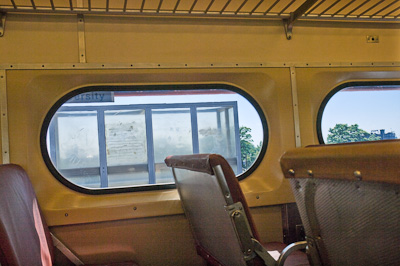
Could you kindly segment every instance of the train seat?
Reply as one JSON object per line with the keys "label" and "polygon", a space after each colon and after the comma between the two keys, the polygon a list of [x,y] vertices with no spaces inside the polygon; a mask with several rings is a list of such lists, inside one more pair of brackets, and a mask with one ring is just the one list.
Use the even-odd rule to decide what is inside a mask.
{"label": "train seat", "polygon": [[170,156],[165,159],[166,164],[171,167],[182,202],[183,207],[192,229],[198,254],[204,258],[209,265],[223,265],[227,266],[242,265],[283,265],[286,258],[286,265],[309,265],[307,255],[297,249],[305,248],[305,241],[287,246],[281,243],[269,243],[264,246],[259,242],[259,238],[246,201],[234,172],[228,163],[222,156],[214,154],[195,154],[197,155]]}
{"label": "train seat", "polygon": [[[51,235],[44,218],[39,208],[36,196],[28,176],[22,167],[12,164],[0,165],[0,266],[6,266],[10,265],[17,266],[31,266],[40,265],[47,266],[55,264],[54,248]],[[121,263],[112,263],[106,265],[120,266],[137,265],[132,262],[125,262]]]}
{"label": "train seat", "polygon": [[328,145],[311,146],[288,151],[281,157],[281,164],[285,177],[289,179],[296,199],[305,230],[311,259],[314,264],[329,265],[400,265],[400,199],[399,195],[400,187],[400,141],[384,141]]}

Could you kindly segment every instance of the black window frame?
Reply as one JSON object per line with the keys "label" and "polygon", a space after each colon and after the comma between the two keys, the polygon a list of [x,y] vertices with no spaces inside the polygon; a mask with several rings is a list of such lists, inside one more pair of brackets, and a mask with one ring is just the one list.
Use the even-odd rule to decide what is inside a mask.
{"label": "black window frame", "polygon": [[65,186],[73,190],[81,193],[94,195],[146,191],[153,191],[157,190],[174,189],[176,184],[162,184],[140,185],[128,187],[94,188],[87,188],[79,186],[71,182],[67,179],[56,169],[51,160],[49,152],[47,148],[47,131],[50,125],[52,118],[61,106],[70,99],[79,94],[98,91],[147,91],[191,90],[207,90],[211,89],[224,90],[228,90],[237,93],[250,102],[257,112],[260,118],[264,134],[263,139],[263,144],[259,155],[251,167],[246,171],[238,175],[237,177],[239,181],[244,179],[252,173],[260,164],[265,155],[268,144],[269,137],[267,121],[263,111],[256,101],[247,93],[237,87],[226,84],[194,84],[172,85],[105,85],[87,86],[81,87],[66,94],[59,99],[49,110],[42,124],[40,135],[40,143],[42,156],[46,165],[54,177]]}

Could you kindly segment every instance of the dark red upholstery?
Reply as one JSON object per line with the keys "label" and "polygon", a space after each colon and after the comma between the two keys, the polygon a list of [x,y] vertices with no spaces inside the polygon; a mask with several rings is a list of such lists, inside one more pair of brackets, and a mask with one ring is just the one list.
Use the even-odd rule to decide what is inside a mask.
{"label": "dark red upholstery", "polygon": [[[165,163],[170,167],[177,168],[206,173],[214,175],[213,167],[220,165],[224,174],[224,176],[234,203],[241,202],[245,212],[254,238],[260,241],[259,235],[258,234],[245,198],[237,178],[229,164],[222,156],[215,154],[196,154],[194,155],[170,156],[165,159]],[[307,257],[305,253],[299,251],[295,251],[288,258],[285,263],[285,265],[309,265]],[[221,262],[218,261],[202,247],[201,243],[196,239],[197,250],[198,254],[202,256],[206,260],[209,265],[221,265]],[[282,243],[275,242],[273,243],[267,243],[262,245],[269,251],[276,250],[280,252],[287,246]],[[254,265],[265,265],[263,260],[256,256],[253,261]]]}
{"label": "dark red upholstery", "polygon": [[[37,265],[47,265],[42,260],[41,254],[47,254],[50,258],[51,263],[53,259],[53,245],[49,231],[44,219],[40,211],[37,207],[36,197],[34,191],[25,171],[19,166],[10,164],[0,166],[0,262],[2,266],[11,265],[19,265],[23,266],[28,265],[32,266]],[[39,236],[41,231],[45,233],[45,238],[40,239]],[[35,213],[40,213],[40,221],[35,217]],[[41,248],[41,240],[42,242],[42,251]]]}
{"label": "dark red upholstery", "polygon": [[[0,165],[0,262],[1,266],[49,266],[54,264],[54,248],[50,232],[38,205],[35,193],[28,177],[25,171],[20,166],[11,164]],[[103,264],[103,266],[132,266],[137,264],[130,262]]]}

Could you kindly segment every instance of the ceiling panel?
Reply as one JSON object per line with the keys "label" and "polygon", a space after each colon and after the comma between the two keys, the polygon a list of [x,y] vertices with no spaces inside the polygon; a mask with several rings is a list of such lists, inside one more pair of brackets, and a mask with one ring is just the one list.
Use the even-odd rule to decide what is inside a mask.
{"label": "ceiling panel", "polygon": [[[127,15],[144,15],[175,16],[186,17],[219,17],[242,18],[271,19],[286,19],[304,3],[310,0],[0,0],[0,12],[61,13],[67,13]],[[400,22],[400,0],[318,0],[298,19],[340,20],[363,21],[389,21]]]}

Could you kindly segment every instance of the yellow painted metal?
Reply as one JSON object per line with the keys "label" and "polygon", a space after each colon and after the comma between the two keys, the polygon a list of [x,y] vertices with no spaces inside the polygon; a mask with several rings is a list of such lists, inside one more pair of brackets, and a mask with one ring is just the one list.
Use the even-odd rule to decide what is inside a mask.
{"label": "yellow painted metal", "polygon": [[323,68],[313,69],[307,68],[297,69],[297,80],[299,100],[299,107],[301,131],[302,146],[312,145],[318,143],[317,131],[317,117],[318,111],[322,102],[329,92],[343,83],[357,81],[374,81],[381,80],[400,81],[400,68],[398,67],[389,68],[385,67],[365,68],[358,68],[345,67],[341,68]]}
{"label": "yellow painted metal", "polygon": [[0,70],[0,103],[1,117],[0,121],[1,121],[0,127],[1,131],[1,136],[0,141],[2,149],[0,150],[2,151],[0,156],[2,164],[6,163],[9,163],[9,142],[8,123],[8,119],[7,96],[7,90],[6,75],[6,71],[4,70]]}
{"label": "yellow painted metal", "polygon": [[9,88],[9,110],[11,161],[22,165],[30,175],[43,210],[50,225],[58,225],[154,216],[168,215],[182,213],[178,196],[175,190],[165,191],[137,192],[133,193],[97,196],[83,194],[72,191],[61,184],[53,177],[45,165],[40,150],[39,139],[40,129],[45,116],[53,104],[66,93],[78,87],[99,84],[167,84],[224,83],[239,87],[257,99],[267,117],[270,129],[269,135],[272,140],[269,144],[267,154],[263,162],[250,177],[241,182],[244,192],[248,194],[250,205],[254,206],[271,205],[293,201],[288,183],[284,181],[278,161],[279,157],[285,150],[294,146],[293,122],[283,125],[281,121],[292,121],[292,115],[286,111],[291,109],[291,95],[289,73],[287,69],[272,68],[274,69],[221,69],[217,72],[211,69],[201,70],[188,69],[184,71],[180,70],[81,70],[69,71],[57,70],[11,71],[8,76]]}
{"label": "yellow painted metal", "polygon": [[78,44],[78,32],[76,16],[69,15],[45,16],[26,15],[22,16],[9,14],[7,17],[7,26],[5,34],[1,39],[0,46],[1,52],[1,62],[18,63],[31,63],[35,62],[46,63],[56,63],[65,62],[74,63],[79,62],[78,53],[79,53]]}
{"label": "yellow painted metal", "polygon": [[282,214],[281,206],[270,206],[268,207],[263,207],[251,208],[251,211],[253,219],[259,235],[263,243],[272,242],[283,242]]}
{"label": "yellow painted metal", "polygon": [[[204,265],[204,262],[196,253],[188,222],[183,215],[175,215],[164,217],[142,218],[90,224],[82,224],[61,226],[57,226],[52,228],[53,233],[68,247],[73,247],[73,251],[81,256],[83,261],[89,264],[100,263],[106,261],[122,261],[131,260],[136,262],[140,265],[180,265],[184,266],[189,265],[197,266]],[[282,241],[283,237],[282,229],[281,210],[280,206],[252,208],[251,210],[260,238],[264,242]]]}
{"label": "yellow painted metal", "polygon": [[98,264],[106,262],[121,261],[134,261],[142,266],[160,265],[173,266],[184,266],[188,265],[199,266],[205,265],[203,259],[197,255],[193,239],[190,230],[189,225],[184,215],[176,215],[165,217],[143,218],[100,223],[71,225],[56,227],[51,228],[52,232],[67,246],[72,248],[75,253],[79,255],[82,260],[85,264]]}
{"label": "yellow painted metal", "polygon": [[86,56],[85,39],[84,16],[80,14],[77,16],[78,30],[78,38],[79,52],[78,57],[79,55],[79,62],[82,63],[86,63]]}
{"label": "yellow painted metal", "polygon": [[[279,240],[278,207],[264,213],[265,207],[294,201],[288,182],[284,180],[279,164],[279,159],[283,152],[295,146],[295,135],[290,67],[295,66],[300,128],[302,145],[316,144],[316,117],[321,102],[329,91],[342,82],[360,80],[400,80],[400,28],[394,24],[369,23],[297,22],[292,40],[287,42],[281,21],[247,21],[183,19],[167,20],[124,17],[102,17],[91,15],[85,16],[85,32],[86,63],[79,63],[78,27],[75,15],[21,15],[8,13],[6,35],[0,39],[0,54],[2,71],[7,73],[7,100],[3,95],[1,101],[7,101],[9,132],[10,161],[22,165],[30,175],[46,219],[55,234],[88,262],[102,262],[104,257],[135,259],[145,266],[147,260],[157,265],[162,255],[179,265],[183,261],[193,261],[193,265],[202,265],[196,258],[189,230],[183,216],[178,194],[175,190],[140,192],[110,195],[85,195],[66,188],[53,177],[45,165],[40,151],[39,136],[43,119],[53,104],[68,92],[81,86],[100,84],[172,84],[221,83],[234,85],[249,93],[260,105],[267,118],[269,129],[269,144],[266,156],[255,172],[240,183],[251,207],[264,207],[253,209],[257,225],[267,240]],[[160,247],[156,252],[170,251],[175,238],[180,240],[175,245],[183,250],[182,260],[173,257],[177,253],[154,255],[152,246]],[[379,35],[379,43],[366,43],[366,36]],[[161,244],[152,238],[159,236],[168,239]]]}
{"label": "yellow painted metal", "polygon": [[[400,62],[400,30],[398,25],[371,23],[297,22],[292,40],[287,42],[281,21],[250,22],[246,23],[239,21],[234,24],[227,20],[216,20],[208,21],[192,19],[188,20],[169,20],[120,17],[107,17],[85,16],[86,62],[108,65],[108,63],[132,65],[147,63],[153,63],[155,67],[165,64],[196,65],[217,65],[223,63],[258,63],[269,62],[282,63],[300,62],[306,64],[321,62],[331,63],[346,62]],[[79,63],[78,30],[76,15],[41,16],[8,14],[7,33],[0,41],[0,54],[2,63],[39,63],[45,65],[49,63]],[[366,37],[370,35],[379,35],[380,43],[367,43]]]}

